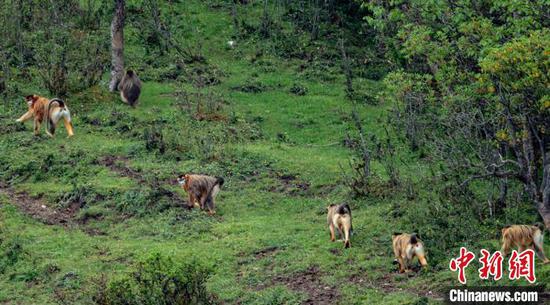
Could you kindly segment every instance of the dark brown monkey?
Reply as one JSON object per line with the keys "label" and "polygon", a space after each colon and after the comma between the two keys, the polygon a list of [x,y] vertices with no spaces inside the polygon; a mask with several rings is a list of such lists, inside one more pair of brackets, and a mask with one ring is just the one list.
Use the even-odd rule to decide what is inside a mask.
{"label": "dark brown monkey", "polygon": [[197,200],[201,209],[207,208],[210,215],[215,214],[215,198],[224,182],[224,179],[220,177],[214,177],[205,175],[185,174],[178,177],[178,182],[189,195],[188,207],[193,208]]}
{"label": "dark brown monkey", "polygon": [[121,99],[126,103],[133,107],[137,105],[138,101],[141,91],[141,87],[142,85],[140,80],[136,73],[132,70],[127,70],[125,74],[119,84],[118,89],[120,92]]}

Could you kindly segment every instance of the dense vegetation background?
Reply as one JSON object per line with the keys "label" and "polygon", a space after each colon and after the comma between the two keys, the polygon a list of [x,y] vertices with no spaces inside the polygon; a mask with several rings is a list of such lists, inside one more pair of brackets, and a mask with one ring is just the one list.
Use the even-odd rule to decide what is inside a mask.
{"label": "dense vegetation background", "polygon": [[[2,98],[0,123],[0,304],[179,304],[196,303],[263,304],[334,304],[415,304],[442,303],[440,290],[457,281],[447,264],[462,245],[477,253],[480,248],[499,249],[500,229],[506,224],[543,222],[550,227],[550,101],[548,72],[550,51],[548,1],[345,1],[341,0],[279,1],[126,1],[125,66],[137,71],[144,84],[140,105],[134,110],[123,104],[116,93],[108,92],[110,60],[110,25],[115,4],[108,1],[84,0],[40,1],[0,0],[0,94]],[[54,139],[32,135],[31,127],[14,122],[27,109],[22,97],[31,93],[65,98],[74,118],[76,136],[67,140],[61,130]],[[176,174],[194,172],[227,177],[219,197],[216,218],[182,208],[186,195],[175,183]],[[391,232],[419,232],[428,249],[429,271],[400,275],[392,263]],[[344,250],[340,243],[330,243],[325,216],[327,204],[346,201],[352,205],[355,231],[351,249]],[[537,282],[547,284],[550,279],[550,266],[537,263]],[[483,281],[483,285],[526,285],[525,281]],[[473,267],[468,272],[470,283],[481,284]]]}

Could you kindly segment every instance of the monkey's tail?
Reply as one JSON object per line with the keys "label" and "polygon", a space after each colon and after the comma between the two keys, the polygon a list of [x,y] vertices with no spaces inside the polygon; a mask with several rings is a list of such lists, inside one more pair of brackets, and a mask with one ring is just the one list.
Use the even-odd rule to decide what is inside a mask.
{"label": "monkey's tail", "polygon": [[53,122],[51,114],[50,115],[51,107],[52,103],[57,102],[60,108],[63,108],[61,109],[65,110],[65,106],[64,102],[60,99],[58,98],[54,98],[48,102],[47,110],[46,115],[47,113],[47,118],[46,122],[47,124],[46,128],[51,135],[53,135],[55,133],[54,122]]}
{"label": "monkey's tail", "polygon": [[411,234],[410,243],[413,244],[413,245],[418,243],[417,235],[418,234],[415,233]]}
{"label": "monkey's tail", "polygon": [[351,210],[348,204],[343,204],[339,206],[336,212],[341,215],[349,214],[351,217]]}
{"label": "monkey's tail", "polygon": [[217,186],[221,187],[224,183],[224,179],[221,177],[216,177],[216,181],[208,191],[207,196],[206,198],[210,198],[212,195],[214,188]]}
{"label": "monkey's tail", "polygon": [[216,180],[216,184],[218,184],[220,188],[223,186],[224,182],[224,178],[220,177],[217,177]]}

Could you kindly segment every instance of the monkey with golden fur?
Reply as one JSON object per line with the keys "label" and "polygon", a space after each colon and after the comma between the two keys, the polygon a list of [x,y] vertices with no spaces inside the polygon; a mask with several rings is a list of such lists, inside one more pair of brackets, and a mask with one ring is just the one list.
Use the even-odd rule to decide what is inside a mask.
{"label": "monkey with golden fur", "polygon": [[210,215],[215,214],[215,198],[224,182],[224,179],[220,177],[214,177],[205,175],[191,174],[185,174],[178,177],[178,182],[187,193],[189,197],[188,204],[188,208],[194,208],[196,201],[203,211],[206,207]]}
{"label": "monkey with golden fur", "polygon": [[347,248],[351,247],[350,239],[353,229],[352,225],[352,221],[351,210],[348,204],[332,204],[327,207],[327,223],[329,227],[331,241],[335,242],[335,231],[337,230],[338,234],[340,238],[344,237],[344,247]]}
{"label": "monkey with golden fur", "polygon": [[411,271],[409,267],[414,257],[416,256],[421,265],[425,268],[428,266],[423,242],[418,238],[416,234],[398,233],[394,233],[392,236],[392,241],[393,249],[396,260],[399,264],[399,272],[402,273]]}
{"label": "monkey with golden fur", "polygon": [[550,260],[547,259],[544,253],[543,246],[543,238],[544,226],[540,223],[532,225],[512,225],[502,228],[502,245],[501,252],[505,258],[512,248],[517,247],[519,248],[519,253],[527,249],[533,249],[537,255],[543,262],[545,264],[550,263]]}
{"label": "monkey with golden fur", "polygon": [[134,107],[137,105],[141,90],[142,85],[140,80],[136,73],[132,70],[127,70],[125,74],[122,79],[118,85],[118,89],[120,92],[121,99],[132,107]]}
{"label": "monkey with golden fur", "polygon": [[64,101],[56,98],[51,100],[37,95],[29,95],[25,97],[28,107],[28,111],[18,119],[15,121],[20,122],[24,122],[34,117],[34,135],[38,135],[40,132],[40,126],[45,120],[46,124],[46,132],[49,136],[53,137],[56,128],[59,121],[62,119],[69,137],[74,135],[73,127],[70,112]]}

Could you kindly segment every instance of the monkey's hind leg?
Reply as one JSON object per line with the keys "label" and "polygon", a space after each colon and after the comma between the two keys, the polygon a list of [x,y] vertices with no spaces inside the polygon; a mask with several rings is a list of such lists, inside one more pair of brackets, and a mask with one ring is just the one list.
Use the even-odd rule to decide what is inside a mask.
{"label": "monkey's hind leg", "polygon": [[333,224],[331,223],[329,226],[330,234],[330,238],[333,243],[335,240],[335,229]]}
{"label": "monkey's hind leg", "polygon": [[74,132],[71,118],[70,113],[68,110],[63,110],[62,117],[63,115],[63,122],[68,134],[68,137],[70,137],[74,136]]}
{"label": "monkey's hind leg", "polygon": [[188,209],[192,209],[194,207],[195,203],[195,198],[193,194],[191,193],[193,192],[189,192],[188,196],[188,200],[187,207]]}
{"label": "monkey's hind leg", "polygon": [[215,211],[214,198],[211,196],[209,196],[206,200],[205,205],[208,210],[209,215],[213,215],[217,213]]}
{"label": "monkey's hind leg", "polygon": [[55,108],[49,113],[48,113],[46,118],[47,120],[47,124],[46,133],[51,137],[53,137],[58,123],[63,114],[61,109],[59,108]]}
{"label": "monkey's hind leg", "polygon": [[56,125],[56,121],[55,123],[52,119],[48,119],[48,122],[46,130],[46,134],[51,137],[53,137],[55,133]]}
{"label": "monkey's hind leg", "polygon": [[533,239],[533,247],[535,251],[537,256],[542,260],[544,264],[546,264],[550,263],[550,261],[545,255],[543,247],[543,237],[542,233],[538,232],[534,234]]}
{"label": "monkey's hind leg", "polygon": [[401,257],[398,258],[399,266],[399,273],[405,273],[407,269],[406,268],[405,260]]}
{"label": "monkey's hind leg", "polygon": [[351,247],[350,240],[350,226],[346,224],[344,226],[344,242],[345,248],[349,248]]}

